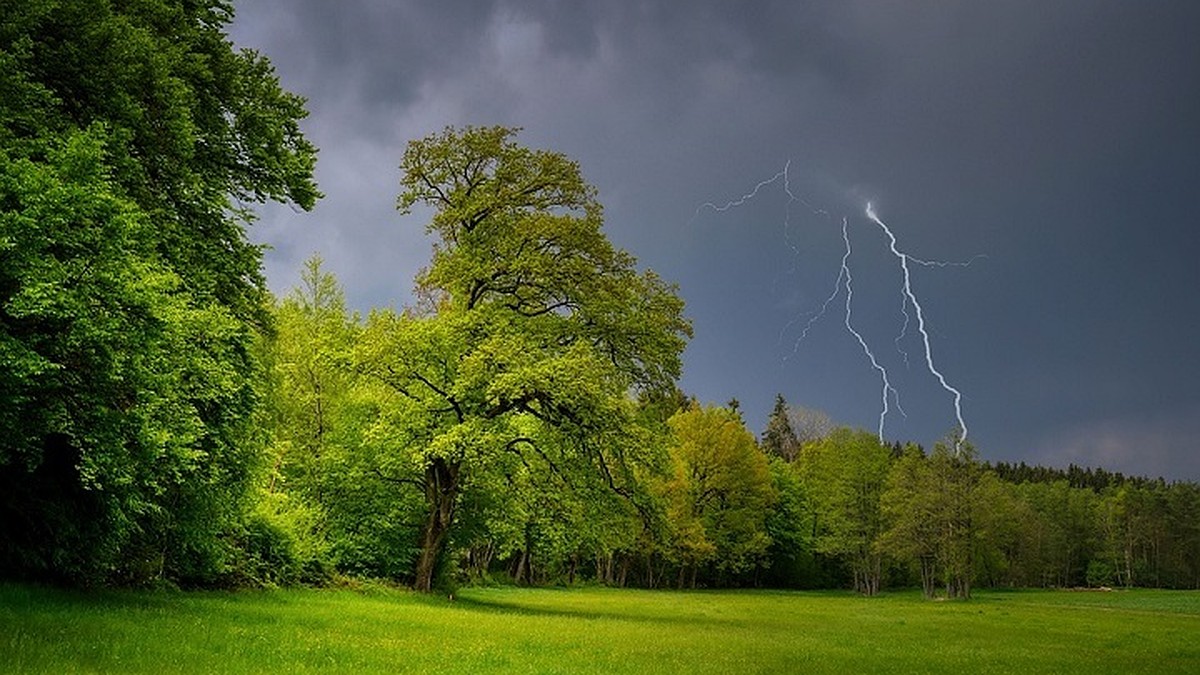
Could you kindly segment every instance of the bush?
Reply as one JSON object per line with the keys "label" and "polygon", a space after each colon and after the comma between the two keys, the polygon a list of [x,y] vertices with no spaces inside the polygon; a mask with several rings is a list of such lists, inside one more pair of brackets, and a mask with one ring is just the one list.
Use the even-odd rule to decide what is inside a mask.
{"label": "bush", "polygon": [[239,555],[227,574],[227,584],[238,586],[273,586],[298,584],[325,584],[332,578],[333,567],[329,560],[328,548],[317,529],[318,516],[312,507],[292,501],[285,495],[275,493],[262,495],[254,510],[246,515],[240,531],[235,538]]}

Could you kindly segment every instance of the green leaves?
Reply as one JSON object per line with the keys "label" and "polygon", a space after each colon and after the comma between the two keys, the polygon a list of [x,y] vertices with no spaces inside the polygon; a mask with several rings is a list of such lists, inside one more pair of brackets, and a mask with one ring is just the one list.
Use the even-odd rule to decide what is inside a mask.
{"label": "green leaves", "polygon": [[356,368],[380,386],[380,414],[370,433],[378,441],[391,435],[396,452],[408,454],[425,474],[420,480],[427,492],[430,516],[425,529],[426,546],[418,567],[417,588],[430,588],[430,575],[462,488],[494,484],[496,476],[560,480],[568,484],[605,483],[628,492],[620,429],[633,421],[626,397],[631,389],[667,389],[679,372],[679,355],[691,330],[674,289],[650,273],[637,273],[632,256],[613,247],[601,231],[601,211],[594,189],[582,179],[577,164],[556,153],[526,149],[512,141],[516,129],[472,128],[450,130],[410,143],[403,157],[399,208],[406,212],[418,203],[436,209],[427,230],[437,236],[432,262],[417,278],[419,296],[429,299],[422,311],[372,313],[354,351]]}
{"label": "green leaves", "polygon": [[683,568],[710,567],[722,573],[742,573],[762,563],[771,540],[766,533],[766,520],[777,499],[767,459],[737,415],[727,409],[694,407],[676,414],[669,421],[675,443],[670,452],[673,465],[672,475],[662,487],[672,530],[670,541],[673,555]]}
{"label": "green leaves", "polygon": [[516,130],[493,127],[446,131],[410,144],[400,165],[404,173],[399,204],[403,211],[420,202],[437,209],[428,229],[438,235],[433,261],[417,280],[425,292],[445,294],[451,308],[468,312],[487,307],[494,318],[519,324],[521,333],[539,338],[548,347],[587,343],[628,379],[628,386],[667,389],[679,374],[679,356],[691,331],[675,288],[650,272],[638,273],[631,255],[613,247],[601,231],[601,210],[593,188],[583,181],[577,164],[559,154],[525,149],[510,140]]}
{"label": "green leaves", "polygon": [[818,551],[844,558],[850,563],[855,589],[869,596],[878,591],[882,572],[878,540],[884,528],[880,499],[889,473],[889,450],[873,435],[865,431],[840,428],[822,439],[802,447],[799,459],[801,474],[815,510],[819,514],[815,542]]}
{"label": "green leaves", "polygon": [[7,433],[0,445],[0,571],[88,581],[139,581],[166,576],[210,581],[222,572],[229,545],[219,537],[236,529],[245,488],[258,457],[261,435],[254,429],[258,367],[252,352],[266,318],[259,248],[247,242],[234,200],[286,199],[308,208],[317,194],[311,176],[315,150],[299,135],[302,101],[280,89],[268,63],[258,55],[235,52],[222,31],[231,11],[223,0],[190,3],[33,0],[5,10],[0,37],[0,418]]}
{"label": "green leaves", "polygon": [[577,164],[556,153],[529,150],[511,141],[518,129],[495,127],[468,127],[460,131],[450,128],[427,138],[410,142],[401,160],[402,190],[397,202],[401,212],[407,212],[414,204],[422,203],[437,209],[428,232],[437,232],[443,240],[452,242],[478,228],[497,228],[523,216],[566,211],[599,217],[600,208],[593,188],[583,181]]}

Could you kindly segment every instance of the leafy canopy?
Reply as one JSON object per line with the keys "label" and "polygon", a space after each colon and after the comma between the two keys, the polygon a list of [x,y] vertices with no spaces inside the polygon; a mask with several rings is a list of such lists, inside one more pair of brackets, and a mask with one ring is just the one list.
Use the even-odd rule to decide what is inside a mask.
{"label": "leafy canopy", "polygon": [[5,4],[0,30],[0,412],[6,433],[0,448],[0,572],[81,580],[143,580],[162,576],[208,580],[223,572],[258,445],[255,343],[267,321],[260,248],[246,239],[244,203],[275,199],[310,208],[319,194],[311,177],[316,151],[299,133],[304,101],[281,90],[268,62],[253,52],[235,50],[223,31],[233,13],[227,0],[169,1],[33,0]]}
{"label": "leafy canopy", "polygon": [[455,517],[459,493],[470,484],[511,478],[518,466],[541,461],[556,475],[575,474],[581,481],[601,479],[618,490],[631,491],[623,457],[641,447],[633,424],[632,390],[668,390],[680,372],[680,354],[691,331],[675,289],[650,272],[637,272],[633,256],[613,247],[601,231],[602,213],[593,188],[584,182],[577,164],[560,154],[523,148],[512,139],[517,130],[501,127],[450,129],[410,143],[402,158],[400,209],[406,211],[419,204],[435,209],[427,230],[436,236],[432,261],[418,276],[417,287],[425,306],[404,313],[374,312],[369,319],[356,354],[359,367],[389,392],[375,434],[412,459],[410,479],[426,494],[430,512],[423,539],[417,586],[428,589],[433,566]]}

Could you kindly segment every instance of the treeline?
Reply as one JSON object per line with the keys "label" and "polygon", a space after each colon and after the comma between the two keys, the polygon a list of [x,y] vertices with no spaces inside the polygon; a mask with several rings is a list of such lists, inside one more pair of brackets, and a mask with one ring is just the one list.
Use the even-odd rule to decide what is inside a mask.
{"label": "treeline", "polygon": [[991,469],[1002,479],[1012,483],[1065,481],[1072,487],[1092,489],[1098,491],[1111,487],[1119,487],[1125,485],[1143,488],[1162,483],[1162,479],[1155,479],[1137,476],[1126,476],[1120,472],[1109,471],[1102,468],[1082,467],[1072,463],[1065,469],[1035,465],[1031,466],[1023,462],[1015,463],[996,462],[985,464],[985,468]]}
{"label": "treeline", "polygon": [[[679,391],[631,400],[642,446],[625,456],[623,470],[636,479],[615,488],[587,468],[563,463],[563,451],[544,447],[477,477],[463,493],[442,579],[450,583],[502,581],[532,584],[591,582],[645,587],[758,586],[802,588],[851,587],[869,595],[885,587],[921,586],[928,595],[967,596],[973,586],[1039,587],[1130,586],[1200,588],[1200,485],[1120,476],[1103,470],[984,463],[968,443],[956,448],[953,437],[928,452],[919,446],[883,443],[871,433],[836,427],[820,413],[791,406],[780,395],[759,439],[745,427],[737,407],[702,406]],[[371,323],[348,313],[336,282],[314,258],[305,269],[303,287],[278,304],[274,359],[275,442],[269,518],[308,553],[292,561],[293,574],[342,572],[412,581],[425,506],[415,466],[388,450],[389,438],[375,434],[373,418],[384,408],[362,364],[353,365]]]}

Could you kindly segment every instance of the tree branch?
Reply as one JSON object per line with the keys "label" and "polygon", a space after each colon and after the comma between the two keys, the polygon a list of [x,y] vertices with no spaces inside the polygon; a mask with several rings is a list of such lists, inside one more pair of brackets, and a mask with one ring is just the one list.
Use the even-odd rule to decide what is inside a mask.
{"label": "tree branch", "polygon": [[424,480],[409,478],[399,478],[386,475],[377,467],[372,467],[372,471],[380,478],[388,482],[399,484],[404,484],[411,485],[419,489],[423,494],[428,486]]}

